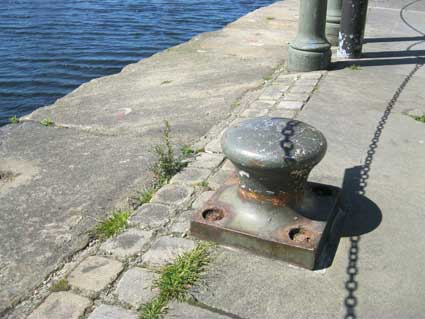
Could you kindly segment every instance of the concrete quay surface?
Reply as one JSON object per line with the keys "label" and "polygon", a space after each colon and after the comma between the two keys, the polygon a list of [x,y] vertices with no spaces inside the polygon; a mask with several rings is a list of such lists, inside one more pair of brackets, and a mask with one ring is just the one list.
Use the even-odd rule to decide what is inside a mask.
{"label": "concrete quay surface", "polygon": [[[193,82],[172,92],[177,97],[196,88],[222,94],[224,100],[204,109],[212,114],[200,119],[202,106],[183,103],[173,109],[173,117],[169,119],[179,143],[192,143],[207,133],[205,151],[189,167],[160,190],[151,203],[141,206],[130,221],[130,228],[120,235],[87,250],[86,256],[65,265],[66,270],[59,276],[66,276],[71,286],[71,291],[51,293],[40,287],[41,295],[7,313],[5,318],[23,318],[31,311],[30,318],[137,318],[137,308],[155,295],[152,285],[156,270],[179,254],[194,247],[193,239],[178,238],[187,233],[190,216],[212,192],[196,187],[200,180],[206,180],[213,191],[221,185],[232,169],[217,144],[219,133],[232,122],[261,115],[292,117],[307,122],[322,131],[328,139],[328,152],[309,179],[342,187],[344,205],[349,213],[340,244],[332,266],[324,270],[310,271],[234,249],[218,248],[206,276],[192,292],[192,303],[171,303],[166,318],[422,318],[425,311],[423,296],[425,281],[422,265],[425,256],[422,212],[425,199],[425,160],[425,125],[409,116],[425,114],[424,89],[425,68],[417,64],[425,61],[425,1],[415,1],[400,14],[400,9],[410,2],[372,1],[369,8],[364,59],[348,61],[334,60],[330,71],[301,74],[287,74],[277,67],[285,60],[286,42],[294,35],[298,2],[284,1],[254,12],[229,27],[240,24],[240,60],[249,57],[241,79],[234,73],[226,86],[218,73],[210,84]],[[22,171],[16,186],[2,185],[2,219],[4,201],[8,206],[7,222],[1,224],[1,248],[8,235],[7,250],[1,250],[2,287],[10,287],[4,300],[16,302],[11,296],[24,296],[67,256],[84,245],[83,233],[132,191],[141,187],[149,176],[148,164],[152,160],[145,149],[157,141],[164,117],[146,110],[148,121],[142,110],[133,114],[127,108],[128,91],[108,78],[93,81],[51,107],[39,110],[28,118],[35,121],[49,116],[61,127],[46,128],[32,122],[2,129],[1,151],[10,168]],[[230,39],[219,36],[225,29],[169,50],[176,56],[184,56],[184,45],[195,45],[196,56],[209,48],[212,57],[226,50],[236,50]],[[260,29],[257,41],[265,45],[248,46],[245,40],[253,34],[247,30],[247,23]],[[217,68],[214,64],[209,72],[186,71],[188,77],[199,76],[211,80]],[[158,90],[158,109],[167,115],[166,91]],[[97,104],[97,98],[89,93],[89,85],[97,86],[105,100]],[[168,71],[157,82],[156,87],[172,76],[184,76],[182,71]],[[27,261],[18,273],[12,260]],[[263,86],[263,77],[274,69],[275,73]],[[159,206],[168,207],[169,215],[159,214]],[[86,105],[102,110],[89,115]],[[198,94],[199,100],[212,101],[211,96]],[[198,62],[189,58],[185,60],[193,69]],[[82,163],[79,159],[84,155],[89,158]],[[74,174],[69,168],[78,165]],[[283,39],[278,47],[275,39]],[[122,74],[134,68],[130,65]],[[135,86],[131,92],[137,98]],[[266,44],[272,49],[263,51]]]}

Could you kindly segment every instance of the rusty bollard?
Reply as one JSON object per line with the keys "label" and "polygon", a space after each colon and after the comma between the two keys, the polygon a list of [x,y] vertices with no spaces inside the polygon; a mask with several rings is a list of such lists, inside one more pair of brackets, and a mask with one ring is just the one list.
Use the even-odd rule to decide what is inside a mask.
{"label": "rusty bollard", "polygon": [[241,122],[227,129],[222,138],[222,149],[226,156],[235,165],[235,174],[212,197],[201,210],[194,213],[191,223],[191,233],[196,237],[246,249],[256,253],[280,259],[310,269],[327,267],[338,242],[342,212],[339,208],[338,201],[339,190],[335,187],[316,183],[307,182],[308,175],[314,166],[319,163],[325,154],[327,145],[324,135],[313,127],[305,123],[291,119],[262,117]]}

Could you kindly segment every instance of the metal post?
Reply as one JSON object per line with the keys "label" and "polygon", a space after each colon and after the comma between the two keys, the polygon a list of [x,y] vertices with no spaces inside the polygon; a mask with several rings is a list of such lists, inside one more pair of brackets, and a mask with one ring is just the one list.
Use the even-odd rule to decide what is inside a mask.
{"label": "metal post", "polygon": [[343,3],[342,10],[341,27],[339,35],[339,46],[337,56],[343,58],[360,58],[362,51],[362,45],[366,21],[368,0],[344,0]]}
{"label": "metal post", "polygon": [[342,0],[328,0],[327,12],[326,21],[326,37],[333,47],[338,45],[338,39],[340,28],[341,17],[342,9]]}
{"label": "metal post", "polygon": [[288,69],[291,71],[309,71],[326,69],[330,61],[331,57],[330,44],[326,39],[325,35],[326,13],[327,0],[300,0],[300,5],[298,31],[296,38],[290,43],[288,53]]}

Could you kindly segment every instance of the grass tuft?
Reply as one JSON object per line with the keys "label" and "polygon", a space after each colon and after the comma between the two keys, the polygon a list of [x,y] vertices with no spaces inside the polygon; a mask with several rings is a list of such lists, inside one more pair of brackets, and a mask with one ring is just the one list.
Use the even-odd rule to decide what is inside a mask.
{"label": "grass tuft", "polygon": [[266,17],[267,20],[275,20],[275,18],[273,17]]}
{"label": "grass tuft", "polygon": [[162,81],[161,84],[162,85],[172,83],[172,81],[170,80],[164,80],[166,81]]}
{"label": "grass tuft", "polygon": [[15,124],[19,123],[21,121],[15,116],[17,115],[10,117],[9,120],[10,123]]}
{"label": "grass tuft", "polygon": [[95,234],[96,238],[101,239],[105,239],[113,236],[124,230],[127,224],[127,221],[132,212],[129,211],[117,211],[111,216],[107,219],[96,226],[95,230]]}
{"label": "grass tuft", "polygon": [[425,115],[420,115],[422,116],[415,116],[414,118],[415,120],[420,122],[425,123]]}
{"label": "grass tuft", "polygon": [[140,308],[140,313],[139,318],[142,319],[155,319],[159,318],[161,314],[162,314],[166,311],[166,307],[168,302],[169,301],[159,296],[152,300],[148,303],[144,305]]}
{"label": "grass tuft", "polygon": [[180,256],[171,264],[165,266],[162,270],[161,276],[156,283],[157,286],[160,290],[160,296],[168,300],[175,299],[179,301],[185,301],[187,298],[187,290],[192,287],[195,282],[199,279],[210,259],[209,253],[208,251],[212,244],[203,242],[197,245],[192,251],[185,253]]}
{"label": "grass tuft", "polygon": [[272,74],[263,76],[263,80],[265,81],[269,81],[274,77],[271,75]]}
{"label": "grass tuft", "polygon": [[348,67],[350,70],[361,70],[361,67],[359,65],[353,64]]}
{"label": "grass tuft", "polygon": [[212,243],[202,242],[195,247],[192,251],[182,254],[171,264],[167,265],[162,269],[160,278],[155,282],[155,286],[159,288],[160,290],[159,296],[155,298],[150,302],[142,306],[140,310],[140,319],[155,319],[159,318],[161,314],[165,312],[167,303],[172,300],[184,301],[188,299],[187,291],[200,279],[206,267],[210,261],[209,249],[212,247]]}
{"label": "grass tuft", "polygon": [[53,292],[67,291],[71,289],[71,288],[68,282],[64,277],[56,282],[50,287],[50,291]]}
{"label": "grass tuft", "polygon": [[203,181],[198,183],[197,182],[196,186],[207,188],[209,187],[209,185],[207,181]]}
{"label": "grass tuft", "polygon": [[149,202],[150,202],[153,196],[158,189],[159,188],[155,185],[151,185],[143,190],[138,199],[141,206],[142,205]]}
{"label": "grass tuft", "polygon": [[47,126],[53,126],[54,124],[54,123],[51,119],[47,118],[43,119],[40,122],[41,125],[49,127]]}
{"label": "grass tuft", "polygon": [[183,145],[180,150],[181,152],[182,157],[186,158],[191,156],[195,154],[196,152],[191,147],[187,145]]}

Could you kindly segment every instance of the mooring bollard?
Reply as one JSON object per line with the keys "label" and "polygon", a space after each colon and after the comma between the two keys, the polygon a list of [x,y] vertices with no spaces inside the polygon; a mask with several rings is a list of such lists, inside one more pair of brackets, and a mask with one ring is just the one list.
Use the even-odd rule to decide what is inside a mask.
{"label": "mooring bollard", "polygon": [[326,69],[330,63],[331,55],[330,44],[326,39],[325,34],[326,14],[327,0],[300,0],[300,5],[297,37],[289,44],[288,59],[288,69],[291,71],[310,71]]}
{"label": "mooring bollard", "polygon": [[367,0],[343,0],[341,26],[339,36],[339,45],[337,53],[337,56],[341,58],[357,58],[361,57],[363,40],[365,28],[368,2]]}
{"label": "mooring bollard", "polygon": [[327,257],[338,237],[337,215],[341,215],[338,206],[338,189],[327,185],[306,182],[310,171],[324,157],[327,147],[326,140],[322,133],[311,126],[302,122],[290,119],[261,117],[239,123],[227,129],[222,138],[223,152],[236,168],[235,176],[229,179],[225,185],[216,192],[203,208],[193,215],[191,223],[191,233],[199,238],[248,249],[257,253],[281,259],[311,269],[317,269]]}
{"label": "mooring bollard", "polygon": [[325,31],[326,37],[332,46],[338,46],[338,39],[340,28],[342,9],[342,0],[328,0],[326,20],[326,27]]}

